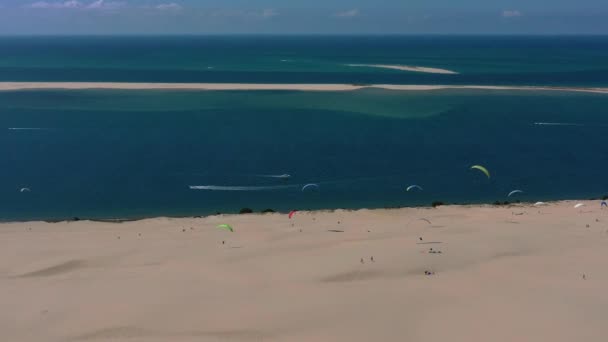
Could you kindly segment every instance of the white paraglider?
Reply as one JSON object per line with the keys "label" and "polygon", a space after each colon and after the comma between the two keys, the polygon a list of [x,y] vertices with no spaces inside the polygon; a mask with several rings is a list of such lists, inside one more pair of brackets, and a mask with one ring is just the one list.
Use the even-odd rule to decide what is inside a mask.
{"label": "white paraglider", "polygon": [[414,189],[419,189],[417,190],[423,191],[423,188],[418,185],[411,185],[407,187],[406,190],[408,192]]}
{"label": "white paraglider", "polygon": [[302,192],[309,191],[313,191],[317,190],[318,192],[319,188],[320,188],[318,184],[311,183],[303,186],[301,190]]}
{"label": "white paraglider", "polygon": [[508,195],[508,197],[510,197],[515,194],[519,193],[523,193],[523,191],[521,190],[515,190],[511,191]]}

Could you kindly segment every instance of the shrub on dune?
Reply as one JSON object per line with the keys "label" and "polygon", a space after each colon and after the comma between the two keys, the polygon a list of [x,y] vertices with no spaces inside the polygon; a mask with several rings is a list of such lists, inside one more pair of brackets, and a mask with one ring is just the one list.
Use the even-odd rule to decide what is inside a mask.
{"label": "shrub on dune", "polygon": [[431,204],[433,208],[437,208],[436,207],[445,205],[444,202],[440,201],[433,201],[435,202],[431,202],[433,203]]}

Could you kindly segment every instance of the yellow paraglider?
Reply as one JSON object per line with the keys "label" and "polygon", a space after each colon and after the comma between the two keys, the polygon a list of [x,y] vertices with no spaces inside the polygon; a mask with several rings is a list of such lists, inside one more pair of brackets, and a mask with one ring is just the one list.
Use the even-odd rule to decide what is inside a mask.
{"label": "yellow paraglider", "polygon": [[487,177],[488,178],[490,178],[490,173],[484,166],[478,165],[474,165],[470,168],[472,169],[476,169],[484,173]]}
{"label": "yellow paraglider", "polygon": [[220,229],[226,230],[232,232],[234,232],[234,230],[231,225],[225,224],[220,224],[222,225],[218,225],[217,228]]}

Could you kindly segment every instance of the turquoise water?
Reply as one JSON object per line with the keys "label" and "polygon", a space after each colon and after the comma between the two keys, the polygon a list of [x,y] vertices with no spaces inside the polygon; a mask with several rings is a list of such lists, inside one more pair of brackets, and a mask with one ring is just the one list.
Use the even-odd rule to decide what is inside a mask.
{"label": "turquoise water", "polygon": [[[513,200],[531,201],[599,197],[608,193],[607,95],[563,92],[456,90],[402,92],[376,89],[347,92],[243,91],[162,91],[86,90],[0,91],[0,220],[57,219],[73,217],[130,218],[164,215],[176,216],[236,212],[243,207],[280,210],[428,205],[433,201],[473,203]],[[453,38],[405,37],[382,38],[351,37],[342,42],[337,38],[303,37],[292,39],[266,37],[256,44],[242,37],[201,39],[196,37],[147,39],[98,37],[88,40],[81,38],[53,38],[42,44],[41,38],[0,38],[0,80],[177,81],[299,82],[328,83],[342,82],[411,83],[445,83],[449,76],[454,84],[472,78],[484,83],[595,85],[605,84],[607,66],[605,38]],[[411,64],[458,70],[462,75],[438,75],[346,68],[342,62]],[[490,179],[469,167],[474,164],[485,165],[493,175]],[[319,183],[319,191],[301,192],[302,185]],[[413,183],[424,187],[422,192],[405,192],[405,188]],[[215,191],[189,189],[193,186],[218,186]],[[507,194],[516,188],[526,192],[508,199]],[[209,63],[215,65],[215,71],[204,70]],[[271,177],[289,173],[290,179]]]}
{"label": "turquoise water", "polygon": [[[584,37],[561,36],[549,37],[518,37],[498,36],[494,37],[390,36],[347,37],[317,36],[220,36],[214,37],[185,36],[173,37],[0,37],[0,81],[105,81],[297,83],[483,84],[608,85],[608,36]],[[348,64],[394,64],[433,67],[457,71],[459,75],[443,75],[348,67]]]}

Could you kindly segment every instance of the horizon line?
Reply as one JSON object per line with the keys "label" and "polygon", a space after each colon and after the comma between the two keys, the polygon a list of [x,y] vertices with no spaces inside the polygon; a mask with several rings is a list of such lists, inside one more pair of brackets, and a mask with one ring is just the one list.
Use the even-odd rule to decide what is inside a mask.
{"label": "horizon line", "polygon": [[51,34],[45,33],[20,33],[4,34],[0,33],[0,37],[156,37],[161,36],[165,37],[220,36],[232,37],[239,36],[254,36],[283,37],[298,36],[302,37],[309,36],[348,37],[382,36],[393,37],[397,36],[410,37],[608,37],[608,33],[249,33],[246,32],[242,33],[81,33],[55,33]]}

